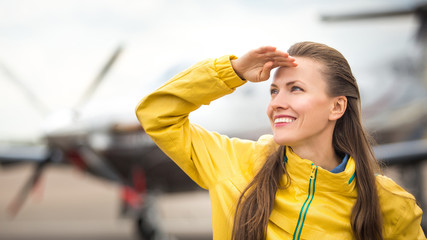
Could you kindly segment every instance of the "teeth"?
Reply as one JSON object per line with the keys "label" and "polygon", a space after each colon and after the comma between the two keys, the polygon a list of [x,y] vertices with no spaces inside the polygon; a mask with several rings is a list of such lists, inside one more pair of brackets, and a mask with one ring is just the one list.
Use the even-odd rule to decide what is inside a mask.
{"label": "teeth", "polygon": [[274,122],[275,123],[290,123],[296,120],[292,118],[276,118]]}

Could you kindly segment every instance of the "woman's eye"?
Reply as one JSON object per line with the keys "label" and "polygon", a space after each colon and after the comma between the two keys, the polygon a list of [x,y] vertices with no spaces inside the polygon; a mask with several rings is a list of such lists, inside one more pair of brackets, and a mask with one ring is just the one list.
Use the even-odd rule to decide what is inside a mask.
{"label": "woman's eye", "polygon": [[271,95],[278,94],[278,89],[271,89],[270,92]]}
{"label": "woman's eye", "polygon": [[291,90],[292,92],[297,91],[305,91],[303,89],[297,86],[292,86]]}

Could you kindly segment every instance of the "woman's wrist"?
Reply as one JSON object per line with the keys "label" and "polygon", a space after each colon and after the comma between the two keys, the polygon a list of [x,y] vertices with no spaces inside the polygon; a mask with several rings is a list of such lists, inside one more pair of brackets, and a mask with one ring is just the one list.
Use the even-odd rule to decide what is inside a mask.
{"label": "woman's wrist", "polygon": [[244,79],[243,75],[239,69],[239,65],[237,64],[239,64],[238,59],[231,59],[230,61],[233,69],[234,71],[239,77],[240,78],[243,80],[245,80],[245,77]]}

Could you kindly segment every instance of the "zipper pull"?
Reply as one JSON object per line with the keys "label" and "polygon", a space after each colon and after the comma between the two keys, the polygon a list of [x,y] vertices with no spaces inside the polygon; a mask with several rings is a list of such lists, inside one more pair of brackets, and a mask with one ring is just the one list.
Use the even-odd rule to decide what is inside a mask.
{"label": "zipper pull", "polygon": [[310,175],[310,179],[314,179],[316,171],[318,167],[319,166],[317,166],[312,163],[311,174]]}

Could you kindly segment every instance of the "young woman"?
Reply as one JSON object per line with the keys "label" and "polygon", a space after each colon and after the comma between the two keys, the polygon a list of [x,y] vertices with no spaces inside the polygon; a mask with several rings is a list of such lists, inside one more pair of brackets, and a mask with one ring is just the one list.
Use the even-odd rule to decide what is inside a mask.
{"label": "young woman", "polygon": [[[286,54],[273,47],[263,47],[250,51],[241,57],[229,56],[202,61],[176,76],[159,89],[144,98],[137,107],[137,116],[143,127],[157,145],[187,173],[199,185],[209,190],[212,209],[213,237],[218,240],[231,239],[241,240],[278,239],[426,239],[420,225],[422,213],[413,196],[402,189],[390,179],[379,174],[380,170],[370,145],[368,136],[361,124],[359,90],[348,63],[338,51],[325,45],[311,42],[303,42],[293,45]],[[260,82],[269,79],[270,71],[278,67],[271,86],[271,100],[267,108],[267,114],[271,123],[273,135],[261,136],[258,141],[252,141],[232,138],[209,131],[189,122],[188,114],[201,106],[232,92],[239,86],[247,82]]]}

